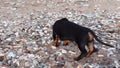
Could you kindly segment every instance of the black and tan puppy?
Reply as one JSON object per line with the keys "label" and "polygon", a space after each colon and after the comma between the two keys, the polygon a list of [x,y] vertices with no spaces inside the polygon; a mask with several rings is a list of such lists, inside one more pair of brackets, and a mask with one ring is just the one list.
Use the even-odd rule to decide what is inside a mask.
{"label": "black and tan puppy", "polygon": [[[54,38],[53,45],[55,46],[59,46],[57,44],[59,39],[60,40],[65,40],[64,43],[64,44],[68,44],[69,41],[75,41],[77,43],[79,50],[80,48],[81,54],[82,55],[80,55],[76,58],[74,59],[78,61],[79,60],[86,56],[87,57],[88,57],[94,52],[98,50],[94,47],[94,38],[99,42],[103,44],[111,47],[114,47],[110,45],[105,43],[98,39],[94,32],[88,28],[84,27],[83,27],[72,22],[65,18],[63,18],[61,19],[56,21],[53,26],[53,40]],[[89,52],[87,52],[86,48],[85,50],[85,46],[86,44],[89,50]]]}

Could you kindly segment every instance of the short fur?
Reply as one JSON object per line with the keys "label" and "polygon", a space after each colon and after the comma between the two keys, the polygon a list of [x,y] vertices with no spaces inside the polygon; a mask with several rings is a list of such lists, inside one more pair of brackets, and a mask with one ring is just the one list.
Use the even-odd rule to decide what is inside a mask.
{"label": "short fur", "polygon": [[[54,38],[53,45],[55,46],[59,46],[57,45],[59,38],[61,40],[65,40],[64,43],[64,44],[68,44],[69,41],[75,41],[77,43],[78,47],[81,52],[81,56],[80,54],[77,58],[74,59],[78,61],[79,60],[86,56],[87,57],[88,57],[94,52],[98,51],[94,46],[94,38],[99,42],[103,44],[108,46],[112,47],[114,46],[105,43],[98,39],[94,32],[90,29],[79,25],[72,22],[65,18],[63,18],[61,19],[56,21],[53,26],[53,40]],[[86,44],[89,50],[89,52],[87,52],[86,48],[85,50],[85,46]]]}

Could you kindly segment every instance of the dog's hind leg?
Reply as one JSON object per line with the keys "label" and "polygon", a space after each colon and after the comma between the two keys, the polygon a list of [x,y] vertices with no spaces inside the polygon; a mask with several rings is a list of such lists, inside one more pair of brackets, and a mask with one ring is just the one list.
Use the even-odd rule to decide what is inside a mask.
{"label": "dog's hind leg", "polygon": [[98,49],[94,47],[94,37],[90,32],[88,33],[89,37],[89,41],[87,42],[87,46],[89,50],[89,51],[86,56],[87,57],[89,57],[93,52],[97,52],[98,50]]}
{"label": "dog's hind leg", "polygon": [[89,57],[92,53],[97,52],[98,52],[98,49],[94,47],[94,42],[92,41],[93,42],[89,42],[87,46],[88,46],[89,51],[86,56],[87,57]]}
{"label": "dog's hind leg", "polygon": [[95,46],[94,48],[94,43],[95,42],[91,41],[88,43],[87,44],[89,51],[86,56],[87,57],[88,57],[93,53]]}

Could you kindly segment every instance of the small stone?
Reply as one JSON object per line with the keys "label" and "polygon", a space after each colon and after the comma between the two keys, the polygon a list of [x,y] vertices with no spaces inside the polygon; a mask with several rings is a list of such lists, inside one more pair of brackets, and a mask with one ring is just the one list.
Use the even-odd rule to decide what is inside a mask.
{"label": "small stone", "polygon": [[40,3],[40,0],[37,0],[37,3]]}
{"label": "small stone", "polygon": [[85,68],[92,68],[88,65],[87,65],[85,66],[83,67]]}
{"label": "small stone", "polygon": [[5,39],[8,41],[12,41],[12,40],[11,36],[10,38]]}
{"label": "small stone", "polygon": [[38,67],[41,68],[45,68],[46,66],[46,64],[42,63],[41,64],[40,63]]}
{"label": "small stone", "polygon": [[33,54],[28,54],[29,59],[30,58],[34,58],[36,56]]}
{"label": "small stone", "polygon": [[13,46],[14,49],[23,48],[23,46],[19,46],[21,45],[17,46]]}
{"label": "small stone", "polygon": [[96,55],[99,57],[104,57],[104,55]]}
{"label": "small stone", "polygon": [[59,67],[63,67],[65,65],[65,61],[59,61],[61,62],[57,62],[57,66]]}
{"label": "small stone", "polygon": [[8,52],[6,58],[7,56],[7,60],[8,59],[16,57],[16,54],[12,52]]}
{"label": "small stone", "polygon": [[4,65],[0,65],[0,68],[9,68],[9,67]]}
{"label": "small stone", "polygon": [[0,37],[0,43],[3,41]]}
{"label": "small stone", "polygon": [[67,51],[63,49],[61,49],[62,54],[63,53],[67,53]]}
{"label": "small stone", "polygon": [[25,62],[25,67],[30,67],[32,65],[28,62]]}
{"label": "small stone", "polygon": [[66,62],[64,67],[67,68],[74,68],[71,64],[70,62]]}
{"label": "small stone", "polygon": [[19,37],[19,33],[17,32],[15,33],[16,37]]}
{"label": "small stone", "polygon": [[37,54],[41,56],[47,56],[47,53],[46,55],[44,51],[39,51],[35,54]]}
{"label": "small stone", "polygon": [[4,62],[0,61],[0,65],[4,64],[2,63]]}
{"label": "small stone", "polygon": [[84,68],[80,66],[80,65],[78,66],[76,67],[78,68]]}
{"label": "small stone", "polygon": [[71,51],[68,52],[71,54],[77,54],[75,52]]}
{"label": "small stone", "polygon": [[4,59],[5,54],[0,54],[0,61],[3,61]]}
{"label": "small stone", "polygon": [[52,49],[56,49],[56,47],[55,46],[51,46]]}
{"label": "small stone", "polygon": [[60,52],[56,52],[57,55],[61,56],[63,54]]}

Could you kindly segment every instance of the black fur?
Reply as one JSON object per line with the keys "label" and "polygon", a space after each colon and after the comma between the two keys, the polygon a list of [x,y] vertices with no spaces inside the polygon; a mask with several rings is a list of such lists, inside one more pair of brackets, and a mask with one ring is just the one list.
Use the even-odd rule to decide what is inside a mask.
{"label": "black fur", "polygon": [[[94,41],[94,39],[90,41],[89,38],[88,32],[90,32],[94,37],[97,41],[103,44],[108,46],[112,47],[114,46],[105,43],[98,39],[94,32],[90,29],[79,25],[72,22],[65,18],[63,18],[61,19],[56,21],[53,26],[53,37],[54,41],[57,35],[58,36],[60,40],[66,40],[75,41],[77,43],[79,50],[80,48],[81,53],[82,54],[78,56],[75,60],[79,60],[86,56],[87,52],[86,48],[85,50],[85,45],[88,45],[89,42]],[[94,52],[96,50],[94,46]]]}

